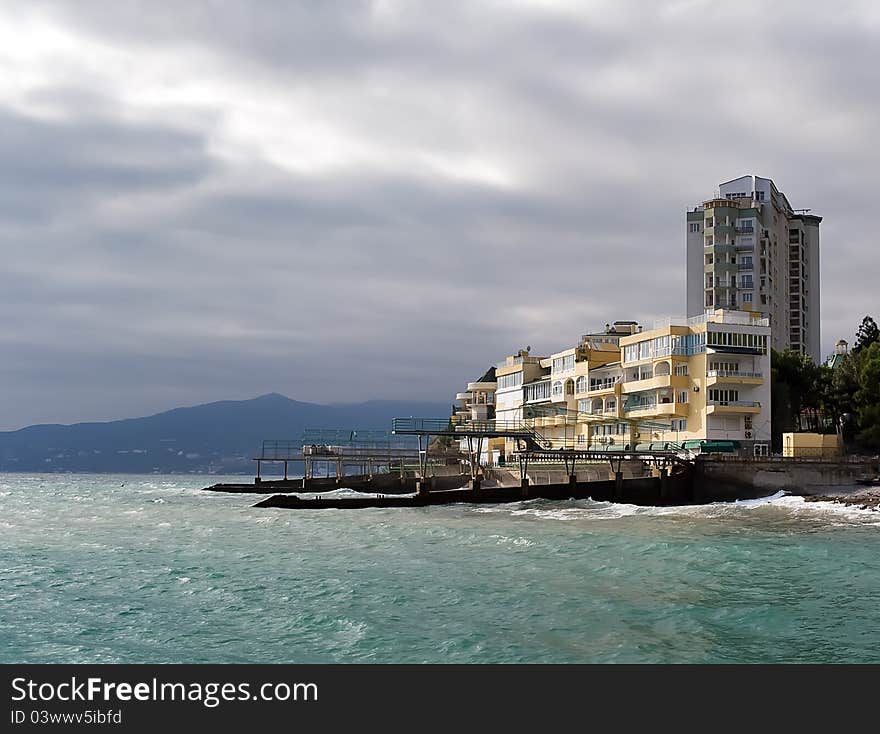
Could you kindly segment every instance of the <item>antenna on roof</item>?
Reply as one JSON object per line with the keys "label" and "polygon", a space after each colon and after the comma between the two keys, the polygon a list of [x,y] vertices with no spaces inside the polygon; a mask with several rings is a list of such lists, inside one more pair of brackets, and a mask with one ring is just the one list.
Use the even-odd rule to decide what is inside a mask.
{"label": "antenna on roof", "polygon": [[799,213],[805,214],[811,212],[811,209],[807,208],[809,209],[797,209],[793,210],[794,212]]}

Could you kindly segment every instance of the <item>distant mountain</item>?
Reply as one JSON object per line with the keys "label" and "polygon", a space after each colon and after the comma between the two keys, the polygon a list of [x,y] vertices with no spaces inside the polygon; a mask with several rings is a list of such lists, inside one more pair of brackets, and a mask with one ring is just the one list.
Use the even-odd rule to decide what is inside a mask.
{"label": "distant mountain", "polygon": [[70,425],[36,425],[10,432],[0,432],[0,471],[51,472],[124,472],[250,473],[255,470],[251,459],[264,439],[299,439],[305,428],[390,429],[392,418],[398,416],[444,417],[449,415],[450,403],[377,400],[354,404],[321,405],[296,401],[274,393],[243,401],[224,401],[170,410],[153,416],[98,423],[81,423]]}

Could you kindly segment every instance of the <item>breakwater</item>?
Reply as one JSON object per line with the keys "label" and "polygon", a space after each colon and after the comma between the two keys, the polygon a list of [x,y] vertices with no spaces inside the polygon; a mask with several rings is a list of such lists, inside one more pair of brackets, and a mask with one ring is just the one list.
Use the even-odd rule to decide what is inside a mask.
{"label": "breakwater", "polygon": [[306,498],[288,494],[276,494],[256,504],[255,507],[271,507],[291,509],[348,509],[414,507],[424,507],[457,503],[486,504],[510,503],[533,499],[561,500],[586,499],[650,506],[689,504],[693,502],[692,483],[687,473],[671,476],[626,478],[580,482],[575,479],[565,483],[537,484],[524,483],[520,486],[482,486],[479,481],[473,481],[465,488],[443,490],[429,487],[429,483],[419,483],[416,493],[408,496],[390,496],[320,497]]}
{"label": "breakwater", "polygon": [[[749,460],[725,458],[697,457],[690,465],[677,467],[672,471],[645,468],[646,476],[625,476],[620,470],[607,479],[602,478],[603,470],[592,470],[587,481],[581,481],[576,473],[563,482],[533,483],[526,478],[518,485],[485,484],[478,479],[456,489],[455,483],[465,481],[464,474],[453,477],[431,477],[425,480],[414,479],[414,485],[410,493],[363,490],[369,493],[358,496],[304,498],[290,493],[277,493],[254,506],[294,509],[345,509],[419,507],[457,503],[485,504],[518,502],[531,499],[564,500],[586,499],[646,506],[688,505],[754,499],[770,496],[782,490],[794,494],[808,495],[836,488],[853,486],[867,476],[876,475],[880,468],[875,460],[844,460],[806,461],[794,459]],[[351,482],[345,482],[345,488],[355,489]],[[548,478],[559,473],[547,471]]]}

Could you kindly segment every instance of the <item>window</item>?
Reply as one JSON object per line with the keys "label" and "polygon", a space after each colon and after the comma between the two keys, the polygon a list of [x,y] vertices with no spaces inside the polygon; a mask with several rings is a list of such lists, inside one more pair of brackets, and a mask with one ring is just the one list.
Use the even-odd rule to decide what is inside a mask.
{"label": "window", "polygon": [[765,192],[763,191],[755,191],[755,197],[757,201],[764,201],[765,199]]}
{"label": "window", "polygon": [[657,337],[653,340],[653,357],[657,357],[668,356],[670,352],[670,337],[667,335],[663,336]]}
{"label": "window", "polygon": [[674,370],[674,376],[688,376],[688,364],[681,364],[679,365],[675,365]]}
{"label": "window", "polygon": [[522,384],[522,371],[498,377],[498,390],[502,390],[510,388],[516,387]]}
{"label": "window", "polygon": [[739,373],[739,363],[733,362],[722,362],[710,361],[710,371],[719,371],[731,373]]}
{"label": "window", "polygon": [[575,391],[578,393],[583,393],[587,391],[587,379],[585,376],[581,376],[576,379]]}
{"label": "window", "polygon": [[705,226],[708,227],[712,227],[714,224],[714,219],[711,217],[707,217],[705,220]]}
{"label": "window", "polygon": [[627,362],[637,361],[638,359],[639,347],[638,343],[624,346],[624,361]]}
{"label": "window", "polygon": [[710,235],[705,237],[705,247],[709,247],[713,246],[714,242],[714,237]]}
{"label": "window", "polygon": [[709,389],[709,397],[710,401],[724,405],[734,402],[735,404],[739,399],[739,394],[737,389]]}
{"label": "window", "polygon": [[560,380],[553,383],[552,390],[552,396],[561,396],[563,393],[563,384]]}
{"label": "window", "polygon": [[746,303],[752,303],[753,301],[753,293],[744,293],[742,297],[743,302]]}
{"label": "window", "polygon": [[524,386],[525,399],[526,401],[547,400],[550,396],[550,384],[548,380],[530,384]]}
{"label": "window", "polygon": [[705,264],[708,265],[712,265],[714,262],[714,258],[713,254],[710,253],[705,255]]}
{"label": "window", "polygon": [[602,390],[612,388],[619,380],[619,376],[612,376],[608,377],[591,378],[589,388],[591,391]]}
{"label": "window", "polygon": [[750,274],[745,274],[740,276],[740,287],[745,288],[754,288],[753,280],[753,276]]}
{"label": "window", "polygon": [[695,223],[690,223],[689,227],[689,231],[692,232],[700,232],[700,224],[697,222],[693,222]]}
{"label": "window", "polygon": [[678,432],[687,430],[687,419],[672,419],[672,431]]}
{"label": "window", "polygon": [[708,342],[709,346],[718,347],[746,347],[759,350],[762,353],[766,354],[767,350],[767,335],[733,332],[722,332],[710,331],[708,334]]}
{"label": "window", "polygon": [[714,302],[713,293],[710,291],[706,292],[705,307],[709,308],[713,307]]}
{"label": "window", "polygon": [[687,403],[688,401],[688,391],[684,390],[678,392],[678,402],[681,403]]}
{"label": "window", "polygon": [[573,369],[574,367],[575,359],[574,355],[566,355],[568,356],[553,358],[552,369],[553,372],[561,372]]}

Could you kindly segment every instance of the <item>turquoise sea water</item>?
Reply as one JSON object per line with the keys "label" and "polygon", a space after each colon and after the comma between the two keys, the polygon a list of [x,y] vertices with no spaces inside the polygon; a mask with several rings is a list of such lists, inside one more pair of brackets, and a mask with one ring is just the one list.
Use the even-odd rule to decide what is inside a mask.
{"label": "turquoise sea water", "polygon": [[727,505],[660,509],[577,501],[558,503],[543,501],[485,507],[463,505],[423,509],[299,511],[251,508],[259,495],[225,495],[197,491],[219,478],[168,476],[0,475],[0,662],[869,662],[880,662],[880,514],[786,497]]}

